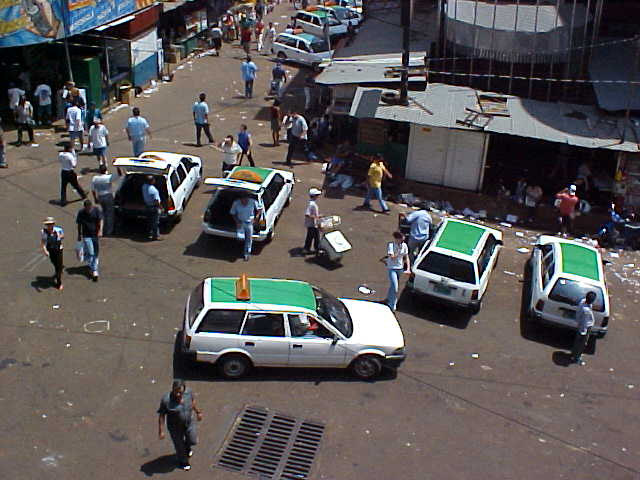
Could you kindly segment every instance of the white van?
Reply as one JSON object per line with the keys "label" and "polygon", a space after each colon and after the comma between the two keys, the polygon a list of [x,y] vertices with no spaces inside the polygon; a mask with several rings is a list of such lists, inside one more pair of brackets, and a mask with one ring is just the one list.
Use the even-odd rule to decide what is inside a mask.
{"label": "white van", "polygon": [[324,27],[326,23],[328,25],[330,37],[334,37],[344,35],[347,33],[347,26],[337,19],[334,14],[319,10],[314,12],[300,11],[297,12],[295,18],[295,26],[303,29],[304,32],[324,38]]}
{"label": "white van", "polygon": [[295,35],[293,34],[281,33],[276,38],[273,43],[271,51],[281,60],[288,60],[310,66],[317,67],[323,60],[330,59],[333,53],[329,48],[328,43],[322,38],[306,33]]}

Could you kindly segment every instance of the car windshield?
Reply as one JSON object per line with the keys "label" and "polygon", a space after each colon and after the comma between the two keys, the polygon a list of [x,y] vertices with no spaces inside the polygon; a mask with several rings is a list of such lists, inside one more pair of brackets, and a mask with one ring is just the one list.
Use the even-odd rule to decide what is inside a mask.
{"label": "car windshield", "polygon": [[187,309],[188,321],[190,327],[192,327],[194,322],[198,315],[202,310],[204,306],[203,299],[203,294],[204,282],[200,282],[195,288],[190,295],[188,301]]}
{"label": "car windshield", "polygon": [[426,256],[420,263],[417,269],[430,273],[442,276],[456,281],[474,284],[476,284],[474,266],[470,261],[460,259],[439,253],[435,252],[429,252]]}
{"label": "car windshield", "polygon": [[314,294],[316,299],[317,309],[317,313],[324,319],[328,321],[343,334],[347,338],[351,336],[353,332],[353,326],[351,318],[348,311],[342,302],[332,295],[317,287],[313,287]]}
{"label": "car windshield", "polygon": [[336,16],[339,20],[344,20],[350,18],[347,13],[347,10],[337,9],[335,9],[333,10]]}
{"label": "car windshield", "polygon": [[577,306],[580,300],[584,299],[587,293],[590,291],[596,292],[596,299],[592,306],[592,310],[601,312],[604,311],[604,299],[602,289],[598,287],[589,284],[563,278],[559,278],[556,282],[549,295],[549,299],[555,301],[565,303],[573,306]]}
{"label": "car windshield", "polygon": [[326,41],[314,41],[311,45],[311,50],[315,53],[320,53],[330,50]]}

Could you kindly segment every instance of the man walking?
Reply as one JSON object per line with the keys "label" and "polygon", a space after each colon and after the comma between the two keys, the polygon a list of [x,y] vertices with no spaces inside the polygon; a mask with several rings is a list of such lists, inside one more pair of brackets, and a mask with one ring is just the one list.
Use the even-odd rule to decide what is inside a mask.
{"label": "man walking", "polygon": [[253,87],[254,81],[256,77],[257,67],[248,54],[241,66],[242,77],[245,84],[245,98],[252,98]]}
{"label": "man walking", "polygon": [[203,130],[209,141],[209,143],[214,143],[213,137],[210,131],[209,114],[209,108],[206,102],[206,93],[200,93],[199,100],[194,103],[192,110],[196,131],[196,144],[199,148],[201,145],[201,133]]}
{"label": "man walking", "polygon": [[93,124],[89,130],[89,141],[92,147],[94,155],[95,155],[99,163],[99,167],[106,166],[106,151],[109,144],[109,132],[105,125],[103,125],[100,118],[94,118]]}
{"label": "man walking", "polygon": [[128,119],[125,127],[125,131],[130,142],[132,142],[133,156],[137,157],[144,151],[147,137],[151,138],[151,132],[149,124],[145,118],[140,115],[140,111],[138,107],[133,107],[132,112],[133,116]]}
{"label": "man walking", "polygon": [[159,229],[159,222],[162,206],[160,195],[158,190],[155,186],[155,179],[152,175],[146,176],[146,181],[142,188],[143,200],[144,201],[148,217],[149,231],[149,237],[152,241],[156,241],[160,240]]}
{"label": "man walking", "polygon": [[400,218],[406,220],[410,225],[410,231],[408,241],[409,259],[413,261],[426,241],[428,240],[432,221],[430,214],[424,209],[420,209],[412,212],[407,215],[403,213],[400,214]]}
{"label": "man walking", "polygon": [[588,342],[594,322],[594,317],[592,309],[592,305],[596,298],[596,293],[591,291],[586,294],[584,299],[579,302],[576,314],[577,330],[572,348],[571,356],[572,362],[584,365],[582,359],[582,355]]}
{"label": "man walking", "polygon": [[66,123],[71,144],[75,147],[75,140],[78,139],[80,143],[80,149],[82,150],[84,143],[84,123],[82,117],[82,111],[77,102],[73,102],[71,107],[68,108],[66,115]]}
{"label": "man walking", "polygon": [[91,189],[95,203],[100,205],[103,215],[103,235],[110,235],[113,233],[114,221],[114,212],[112,188],[112,179],[113,175],[108,173],[107,166],[103,163],[99,168],[100,174],[94,176],[91,183]]}
{"label": "man walking", "polygon": [[241,46],[245,52],[245,54],[249,55],[250,51],[250,47],[252,34],[250,26],[246,26],[242,28],[240,36],[241,40]]}
{"label": "man walking", "polygon": [[43,228],[41,234],[41,247],[45,256],[49,258],[54,268],[54,285],[59,290],[63,289],[62,279],[63,267],[63,246],[64,232],[62,228],[55,225],[57,221],[52,217],[47,217],[43,222]]}
{"label": "man walking", "polygon": [[367,191],[362,208],[371,209],[370,202],[371,199],[374,195],[379,202],[383,213],[388,213],[389,209],[383,198],[381,187],[383,177],[392,178],[392,176],[384,164],[384,159],[381,154],[377,154],[371,159],[371,163],[367,175]]}
{"label": "man walking", "polygon": [[560,233],[564,236],[573,232],[573,221],[575,217],[575,209],[579,201],[579,198],[576,194],[577,186],[573,184],[562,190],[556,194],[556,198],[559,202],[558,207],[559,213]]}
{"label": "man walking", "polygon": [[65,206],[67,202],[66,194],[67,186],[69,183],[84,200],[87,196],[83,188],[79,185],[75,169],[77,165],[77,157],[71,142],[65,144],[64,149],[59,155],[59,160],[61,167],[61,198],[60,202],[61,206]]}
{"label": "man walking", "polygon": [[387,244],[387,253],[383,260],[387,268],[389,281],[389,287],[387,295],[386,303],[392,311],[396,312],[397,303],[397,299],[399,288],[399,280],[402,273],[410,273],[410,263],[407,244],[403,241],[404,237],[401,232],[393,232],[393,240]]}
{"label": "man walking", "polygon": [[248,132],[247,125],[243,124],[242,123],[240,132],[238,134],[238,144],[242,150],[239,156],[238,165],[242,164],[242,161],[245,155],[246,155],[251,167],[255,167],[255,163],[253,159],[251,150],[252,146],[252,135]]}
{"label": "man walking", "polygon": [[242,152],[242,148],[235,142],[232,135],[228,135],[223,142],[220,143],[216,148],[223,153],[222,170],[222,176],[226,177],[228,171],[232,170],[235,166],[239,164],[238,161],[239,154]]}
{"label": "man walking", "polygon": [[25,91],[17,87],[14,83],[10,82],[9,87],[7,91],[7,95],[9,100],[9,109],[14,113],[19,103],[20,98],[25,95]]}
{"label": "man walking", "polygon": [[191,469],[189,459],[192,455],[191,447],[197,444],[197,436],[196,423],[192,421],[194,411],[198,422],[203,420],[202,411],[197,407],[195,396],[191,389],[186,387],[183,380],[175,379],[173,382],[171,392],[167,393],[162,397],[158,411],[158,435],[160,439],[164,439],[163,425],[165,421],[175,448],[178,462],[180,468],[187,471]]}
{"label": "man walking", "polygon": [[320,190],[316,188],[311,188],[309,191],[309,196],[310,198],[305,213],[305,219],[304,223],[307,230],[306,238],[303,249],[303,254],[317,253],[319,246],[319,228],[318,228],[320,216],[318,206],[316,201],[321,194]]}
{"label": "man walking", "polygon": [[277,33],[275,28],[273,22],[269,22],[268,27],[265,34],[265,38],[261,50],[260,49],[261,54],[269,55],[270,52]]}
{"label": "man walking", "polygon": [[285,163],[288,167],[293,165],[291,160],[294,152],[299,145],[304,149],[307,139],[308,125],[304,117],[297,112],[293,111],[291,115],[291,128],[288,137],[289,144]]}
{"label": "man walking", "polygon": [[81,242],[84,252],[84,258],[85,262],[89,268],[91,277],[94,282],[97,282],[99,277],[98,269],[99,261],[99,239],[102,235],[103,221],[102,213],[99,208],[94,206],[90,199],[84,201],[84,207],[79,211],[76,219],[78,234],[77,242]]}
{"label": "man walking", "polygon": [[287,77],[285,69],[282,66],[282,62],[278,59],[276,64],[272,70],[272,79],[274,83],[274,88],[272,89],[277,99],[281,99],[283,95],[284,84],[287,82]]}
{"label": "man walking", "polygon": [[239,240],[244,240],[244,247],[243,249],[244,261],[248,261],[250,257],[252,249],[252,240],[254,220],[262,215],[262,210],[257,201],[247,195],[243,195],[241,198],[234,200],[230,212],[236,222],[237,228],[237,236]]}
{"label": "man walking", "polygon": [[34,95],[37,100],[36,118],[39,125],[50,125],[52,117],[52,91],[50,86],[45,83],[41,83],[35,88]]}

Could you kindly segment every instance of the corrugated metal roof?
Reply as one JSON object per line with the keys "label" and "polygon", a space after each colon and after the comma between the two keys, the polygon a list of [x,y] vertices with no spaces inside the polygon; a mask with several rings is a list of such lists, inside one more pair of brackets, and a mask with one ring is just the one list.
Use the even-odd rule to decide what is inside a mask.
{"label": "corrugated metal roof", "polygon": [[[640,81],[640,73],[634,59],[640,46],[636,42],[617,45],[613,48],[610,46],[595,48],[593,52],[590,64],[590,79],[598,81],[614,80],[619,81]],[[596,94],[598,105],[603,109],[610,111],[616,111],[629,109],[636,110],[640,109],[640,86],[636,86],[636,94],[633,93],[634,87],[628,84],[593,83],[593,86]]]}
{"label": "corrugated metal roof", "polygon": [[[388,67],[397,67],[401,66],[401,54],[395,54],[393,55],[385,55],[363,56],[335,59],[334,58],[315,79],[316,83],[326,85],[356,84],[367,83],[388,83],[399,82],[400,78],[386,78],[384,75]],[[410,58],[409,66],[420,66],[424,65],[424,52],[417,53],[413,52]],[[420,81],[424,82],[425,78],[421,76],[419,77],[409,77],[409,82]]]}
{"label": "corrugated metal roof", "polygon": [[[496,95],[467,88],[440,84],[431,84],[425,92],[409,92],[409,106],[391,105],[379,101],[376,110],[369,104],[360,111],[359,104],[363,99],[380,98],[384,89],[358,87],[352,105],[350,115],[364,118],[361,114],[365,112],[372,118],[408,122],[420,125],[471,130],[481,130],[491,133],[500,133],[538,139],[588,148],[598,148],[634,152],[640,152],[640,128],[636,128],[634,120],[627,128],[622,142],[624,122],[616,117],[601,114],[595,107],[575,104],[544,102],[520,98],[511,96],[507,97],[508,116],[480,116],[465,109],[478,110],[477,97],[481,94]],[[364,93],[374,91],[374,95]]]}

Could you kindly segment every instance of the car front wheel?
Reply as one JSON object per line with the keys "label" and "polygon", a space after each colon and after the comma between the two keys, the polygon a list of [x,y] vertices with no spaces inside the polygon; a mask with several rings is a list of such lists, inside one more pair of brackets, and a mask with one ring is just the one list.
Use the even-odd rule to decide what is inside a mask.
{"label": "car front wheel", "polygon": [[382,364],[381,359],[373,355],[363,355],[356,358],[353,362],[351,367],[354,374],[361,379],[368,380],[372,379],[378,376],[382,369]]}
{"label": "car front wheel", "polygon": [[278,58],[282,60],[286,60],[287,57],[285,53],[283,52],[278,52],[277,57]]}
{"label": "car front wheel", "polygon": [[223,357],[218,361],[218,365],[220,372],[225,378],[232,379],[237,379],[246,375],[250,369],[251,366],[249,360],[244,356],[237,354],[227,355]]}

